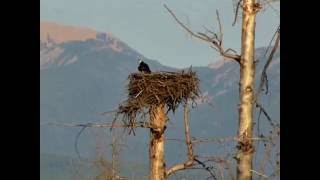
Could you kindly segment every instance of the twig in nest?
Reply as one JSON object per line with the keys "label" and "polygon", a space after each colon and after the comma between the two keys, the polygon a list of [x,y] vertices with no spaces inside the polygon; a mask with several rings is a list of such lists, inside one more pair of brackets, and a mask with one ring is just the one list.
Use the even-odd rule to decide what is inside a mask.
{"label": "twig in nest", "polygon": [[136,98],[144,91],[142,90],[134,97]]}

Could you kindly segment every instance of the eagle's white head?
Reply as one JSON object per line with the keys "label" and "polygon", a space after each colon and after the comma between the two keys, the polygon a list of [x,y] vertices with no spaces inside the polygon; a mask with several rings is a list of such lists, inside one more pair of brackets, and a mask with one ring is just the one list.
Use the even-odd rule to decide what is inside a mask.
{"label": "eagle's white head", "polygon": [[140,56],[139,61],[139,63],[143,62],[142,58]]}

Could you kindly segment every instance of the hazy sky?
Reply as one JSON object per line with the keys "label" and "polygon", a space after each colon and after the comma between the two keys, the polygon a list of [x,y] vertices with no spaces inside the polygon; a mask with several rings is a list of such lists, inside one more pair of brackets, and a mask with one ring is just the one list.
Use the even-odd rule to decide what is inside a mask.
{"label": "hazy sky", "polygon": [[[203,25],[211,29],[218,30],[215,12],[218,8],[224,29],[224,41],[225,47],[230,47],[239,50],[240,46],[240,20],[235,27],[232,27],[233,15],[233,0],[41,0],[41,21],[51,21],[69,25],[82,26],[89,27],[99,31],[105,31],[110,32],[148,58],[154,59],[165,65],[176,67],[199,66],[205,66],[221,58],[208,44],[191,37],[175,22],[163,6],[164,2],[175,12],[177,16],[193,30],[204,32]],[[267,46],[277,26],[280,22],[280,16],[279,3],[275,3],[264,11],[259,13],[257,18],[256,47]]]}

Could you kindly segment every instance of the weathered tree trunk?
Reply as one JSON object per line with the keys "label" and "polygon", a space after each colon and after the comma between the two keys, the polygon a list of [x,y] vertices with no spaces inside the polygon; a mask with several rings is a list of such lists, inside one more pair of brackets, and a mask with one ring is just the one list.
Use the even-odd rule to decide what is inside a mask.
{"label": "weathered tree trunk", "polygon": [[239,139],[237,158],[237,180],[252,180],[252,162],[254,149],[253,148],[252,138],[253,118],[253,109],[254,87],[255,71],[254,54],[255,26],[256,12],[257,8],[256,5],[255,0],[243,0],[242,34],[241,54],[240,67],[240,96],[239,119],[239,129],[238,133]]}
{"label": "weathered tree trunk", "polygon": [[164,154],[164,150],[165,136],[164,134],[166,121],[167,119],[165,112],[165,108],[164,104],[159,106],[150,108],[150,120],[151,124],[153,127],[150,131],[150,143],[149,147],[150,165],[150,180],[165,180],[167,179],[166,174],[166,167]]}

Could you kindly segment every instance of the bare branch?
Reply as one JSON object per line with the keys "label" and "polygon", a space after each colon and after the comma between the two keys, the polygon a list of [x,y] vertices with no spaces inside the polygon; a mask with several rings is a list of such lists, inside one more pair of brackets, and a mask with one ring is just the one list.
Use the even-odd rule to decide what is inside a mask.
{"label": "bare branch", "polygon": [[185,137],[185,141],[187,148],[187,159],[185,162],[174,165],[166,170],[166,172],[167,176],[168,176],[178,171],[187,169],[191,168],[196,165],[196,163],[200,164],[204,170],[208,171],[213,179],[217,179],[216,178],[214,174],[209,167],[206,166],[205,163],[204,163],[195,157],[193,153],[193,144],[191,138],[189,124],[189,111],[187,101],[184,106],[184,121]]}
{"label": "bare branch", "polygon": [[265,175],[256,171],[251,169],[250,171],[260,176],[267,178],[268,176]]}
{"label": "bare branch", "polygon": [[241,5],[242,0],[239,0],[237,4],[235,13],[234,20],[232,24],[233,27],[236,23],[237,18],[240,5]]}
{"label": "bare branch", "polygon": [[[260,135],[260,119],[262,111],[260,107],[257,121],[257,134],[259,137],[263,137],[261,133]],[[260,141],[257,141],[256,148],[256,152],[258,152],[259,152],[259,149]],[[256,156],[257,154],[257,153],[254,155]]]}
{"label": "bare branch", "polygon": [[271,3],[274,3],[281,0],[263,0],[264,4],[263,2],[263,6],[267,5],[268,6],[267,9],[269,7],[270,8],[275,12],[278,17],[280,17],[279,9],[278,11]]}
{"label": "bare branch", "polygon": [[218,179],[214,176],[216,175],[210,170],[211,169],[204,164],[206,163],[204,163],[198,159],[196,158],[194,158],[195,161],[200,164],[203,168],[204,169],[208,172],[209,172],[209,173],[213,179]]}
{"label": "bare branch", "polygon": [[219,13],[217,9],[216,12],[217,18],[219,25],[219,36],[220,34],[219,41],[219,46],[223,47],[222,46],[223,36],[223,32],[222,25],[220,19]]}
{"label": "bare branch", "polygon": [[166,141],[174,141],[182,143],[185,143],[185,139],[171,138],[165,138]]}
{"label": "bare branch", "polygon": [[[241,140],[237,137],[236,137],[230,136],[232,137],[220,138],[211,138],[201,139],[197,139],[192,141],[193,144],[200,143],[204,143],[208,142],[206,143],[213,142],[222,143],[234,141],[239,141]],[[270,139],[266,138],[254,137],[253,138],[249,138],[249,139],[259,141],[267,141]]]}
{"label": "bare branch", "polygon": [[260,109],[267,119],[272,127],[274,128],[278,127],[276,128],[279,128],[279,126],[273,122],[271,118],[267,112],[263,107],[262,105],[257,102],[256,101],[256,105],[259,109],[260,107]]}
{"label": "bare branch", "polygon": [[[271,143],[268,143],[267,147],[265,147],[265,150],[263,158],[260,165],[260,170],[263,174],[264,173],[267,160],[268,159],[270,158],[271,150],[272,146],[271,148]],[[260,180],[264,179],[261,177],[260,177]]]}
{"label": "bare branch", "polygon": [[191,35],[197,38],[206,42],[209,42],[216,51],[220,53],[220,55],[228,59],[231,59],[237,61],[239,64],[240,60],[240,55],[236,54],[230,54],[226,53],[229,51],[225,51],[223,47],[222,46],[222,37],[223,39],[222,25],[220,21],[220,19],[218,11],[216,11],[219,24],[219,28],[220,32],[219,33],[220,37],[218,38],[216,34],[212,32],[212,33],[214,36],[215,37],[210,37],[207,35],[203,33],[195,33],[180,21],[172,11],[164,4],[164,6],[178,24]]}
{"label": "bare branch", "polygon": [[275,53],[279,46],[280,40],[280,24],[277,30],[277,34],[276,32],[277,37],[273,48],[268,58],[267,62],[264,67],[263,71],[266,75],[266,73],[265,73],[271,62]]}
{"label": "bare branch", "polygon": [[267,74],[266,72],[273,59],[273,57],[276,51],[279,46],[280,40],[280,25],[279,28],[277,30],[277,37],[273,48],[271,52],[263,69],[261,76],[261,81],[257,91],[254,98],[254,102],[257,102],[258,97],[259,97],[264,85],[266,85],[267,90],[266,91],[266,95],[268,92],[268,83],[266,83],[268,79],[267,78]]}
{"label": "bare branch", "polygon": [[222,180],[226,179],[224,177],[223,170],[220,164],[218,164],[218,167],[221,178]]}
{"label": "bare branch", "polygon": [[257,129],[258,136],[260,136],[260,119],[262,111],[261,107],[260,109],[257,122],[258,122]]}
{"label": "bare branch", "polygon": [[212,43],[217,43],[215,38],[212,38],[205,34],[200,32],[198,32],[196,33],[204,37],[205,38],[210,39]]}
{"label": "bare branch", "polygon": [[[222,47],[217,45],[218,44],[213,44],[219,49],[217,50],[220,54],[220,55],[224,57],[225,58],[234,60],[238,62],[239,64],[240,62],[240,60],[241,56],[237,54],[236,55],[230,54],[229,54],[225,51],[224,51]],[[234,49],[233,51],[235,52]]]}
{"label": "bare branch", "polygon": [[270,48],[273,41],[276,36],[280,30],[280,24],[277,28],[277,29],[274,33],[268,45],[267,49],[264,54],[263,56],[264,58],[269,50],[269,48]]}
{"label": "bare branch", "polygon": [[101,124],[95,123],[79,124],[61,123],[57,123],[49,122],[51,123],[46,123],[41,125],[51,125],[67,127],[82,127],[89,128],[87,127],[94,128],[111,128],[109,127],[118,128],[126,128],[134,126],[132,127],[136,128],[154,128],[151,125],[151,124],[144,122],[138,122],[132,125],[120,124],[113,124],[107,123]]}
{"label": "bare branch", "polygon": [[167,176],[180,170],[183,170],[188,168],[194,165],[195,163],[194,159],[192,143],[191,138],[189,124],[189,111],[187,101],[184,105],[184,121],[185,137],[185,141],[187,148],[187,160],[183,163],[177,164],[173,166],[166,170],[166,172]]}
{"label": "bare branch", "polygon": [[203,163],[211,161],[212,162],[218,163],[219,164],[223,164],[227,163],[227,159],[225,157],[215,156],[197,156],[197,157],[205,159],[203,162]]}
{"label": "bare branch", "polygon": [[117,109],[113,109],[115,110],[107,111],[99,114],[101,115],[105,115],[113,113],[116,113],[117,111]]}
{"label": "bare branch", "polygon": [[172,16],[178,24],[186,30],[191,35],[205,41],[210,42],[212,41],[208,40],[210,39],[204,38],[203,37],[196,34],[182,23],[176,16],[167,6],[167,5],[164,4],[164,6]]}
{"label": "bare branch", "polygon": [[185,135],[187,148],[188,156],[189,160],[192,160],[194,156],[193,154],[193,150],[191,138],[190,132],[189,119],[189,111],[187,103],[184,106],[184,119]]}
{"label": "bare branch", "polygon": [[238,53],[234,50],[230,48],[229,48],[223,53],[228,53],[230,51],[234,53],[235,54],[236,54]]}
{"label": "bare branch", "polygon": [[[210,142],[217,143],[223,143],[236,141],[240,141],[241,140],[237,137],[235,137],[231,136],[233,137],[219,138],[209,138],[197,139],[193,138],[192,142],[193,146],[194,144],[205,143],[212,143]],[[266,136],[262,137],[258,137],[248,138],[255,141],[263,141],[265,142],[270,141],[270,137]],[[182,143],[185,143],[185,140],[176,138],[166,138],[167,141],[174,141]]]}
{"label": "bare branch", "polygon": [[273,173],[268,176],[268,179],[274,177],[272,176],[276,176],[280,171],[280,168],[276,169]]}
{"label": "bare branch", "polygon": [[193,160],[186,160],[188,161],[183,162],[185,163],[177,164],[171,167],[167,170],[166,171],[167,176],[168,176],[178,171],[188,169],[188,168],[193,166],[194,164],[195,166],[195,161]]}
{"label": "bare branch", "polygon": [[75,150],[77,154],[79,159],[81,159],[81,158],[78,148],[78,140],[83,131],[86,129],[86,126],[83,126],[81,130],[77,133],[74,146],[75,148]]}
{"label": "bare branch", "polygon": [[212,48],[216,51],[219,52],[219,48],[218,50],[215,46],[209,46]]}
{"label": "bare branch", "polygon": [[211,34],[217,39],[218,39],[217,34],[207,28],[208,27],[203,26],[203,27],[207,32]]}
{"label": "bare branch", "polygon": [[225,165],[226,167],[225,168],[227,169],[228,175],[229,175],[231,180],[234,180],[235,178],[231,169],[231,165],[229,164],[231,164],[228,160],[227,163]]}
{"label": "bare branch", "polygon": [[[220,163],[227,164],[226,160],[222,159],[223,158],[211,157],[207,157],[205,161],[201,161],[198,159],[199,157],[194,155],[193,152],[193,143],[208,142],[213,140],[224,141],[229,140],[233,141],[234,140],[239,141],[239,137],[230,137],[223,139],[222,140],[217,138],[213,139],[191,140],[190,132],[189,127],[189,119],[187,105],[185,105],[184,108],[184,119],[185,137],[185,141],[187,148],[187,155],[188,157],[186,161],[182,163],[177,164],[167,169],[166,172],[167,176],[168,176],[178,171],[188,169],[194,169],[197,164],[202,166],[202,169],[206,171],[210,174],[213,179],[216,179],[216,177],[213,171],[212,172],[212,167],[209,167],[204,163],[212,161],[219,164]],[[268,140],[267,138],[263,139],[264,138],[253,138],[251,139],[260,140]],[[221,177],[223,177],[223,174],[220,168],[220,174],[222,174]],[[176,140],[181,141],[183,140],[176,139],[172,139],[170,140]]]}
{"label": "bare branch", "polygon": [[[229,177],[230,175],[229,179],[234,180],[235,178],[232,172],[231,168],[231,164],[229,160],[228,161],[228,157],[211,156],[198,156],[198,157],[206,160],[202,161],[203,163],[210,162],[210,161],[215,163],[219,166],[217,167],[221,167],[222,164],[225,167],[223,168],[227,170]],[[223,177],[222,178],[223,180]]]}
{"label": "bare branch", "polygon": [[[270,116],[264,108],[258,101],[260,94],[262,91],[264,84],[266,87],[266,95],[268,92],[268,79],[267,74],[266,72],[271,63],[271,62],[276,51],[279,46],[280,38],[280,25],[279,25],[276,32],[275,33],[271,40],[267,50],[266,51],[264,55],[265,56],[268,51],[269,47],[271,47],[271,43],[276,36],[276,38],[275,43],[271,52],[263,69],[261,76],[261,81],[254,98],[254,102],[256,103],[256,107],[261,108],[259,109],[258,124],[258,136],[260,136],[260,117],[262,113],[265,117],[266,117],[272,128],[280,130],[279,129],[279,125],[273,122]],[[264,173],[264,169],[266,158],[269,158],[270,151],[269,153],[271,147],[269,146],[264,148],[266,148],[265,156],[261,164],[260,171]],[[257,151],[258,151],[259,145],[258,143],[257,147]],[[264,176],[260,176],[261,180]]]}

